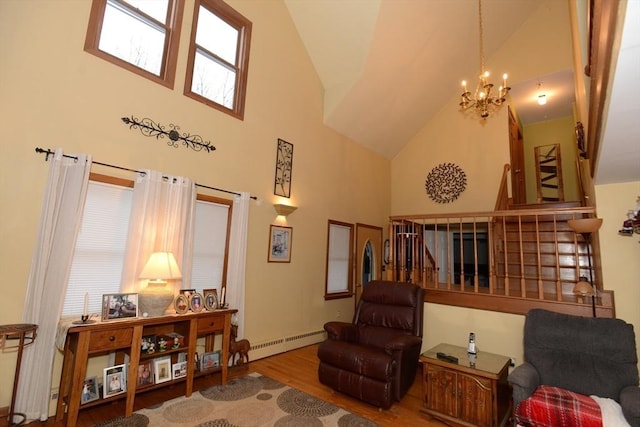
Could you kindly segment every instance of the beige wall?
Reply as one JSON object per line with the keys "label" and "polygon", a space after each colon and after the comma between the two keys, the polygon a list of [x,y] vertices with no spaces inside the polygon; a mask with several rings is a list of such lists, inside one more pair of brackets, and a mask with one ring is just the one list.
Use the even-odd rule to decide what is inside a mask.
{"label": "beige wall", "polygon": [[640,299],[640,235],[624,236],[618,234],[628,210],[636,209],[636,200],[640,195],[640,181],[634,182],[603,185],[596,186],[595,191],[598,217],[603,218],[603,224],[599,232],[599,236],[604,288],[614,291],[616,316],[635,326],[637,350],[640,358],[640,311],[638,307]]}
{"label": "beige wall", "polygon": [[[323,301],[327,219],[386,226],[390,203],[390,162],[325,127],[322,122],[323,100],[322,87],[282,2],[276,1],[228,1],[253,24],[245,121],[234,119],[182,95],[193,6],[193,1],[186,2],[175,89],[164,88],[82,51],[90,8],[90,1],[48,1],[0,1],[0,114],[4,136],[0,149],[0,201],[3,208],[0,255],[3,282],[0,303],[0,324],[20,322],[48,164],[33,149],[38,146],[91,153],[95,160],[132,168],[150,168],[173,174],[190,176],[199,183],[239,191],[248,191],[263,202],[251,202],[246,275],[245,335],[253,344],[321,329],[325,321],[334,320],[338,310],[349,320],[353,312],[352,299]],[[275,221],[273,186],[277,138],[294,143],[292,191],[291,203],[300,208],[287,219],[294,230],[291,264],[267,264],[269,224]],[[125,126],[119,118],[131,115],[179,125],[183,131],[199,134],[218,148],[213,154],[198,153],[184,148],[174,149]],[[0,354],[0,408],[9,404],[16,353]],[[113,169],[94,167],[97,172],[114,173]]]}

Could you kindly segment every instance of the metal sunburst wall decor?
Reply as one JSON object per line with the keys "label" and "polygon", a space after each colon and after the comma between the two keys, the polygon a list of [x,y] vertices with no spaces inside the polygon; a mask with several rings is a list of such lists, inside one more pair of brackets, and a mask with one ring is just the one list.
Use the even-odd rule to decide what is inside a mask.
{"label": "metal sunburst wall decor", "polygon": [[209,141],[204,141],[202,137],[198,135],[193,135],[189,133],[179,133],[180,127],[173,124],[168,124],[169,130],[166,130],[166,127],[148,118],[140,120],[132,116],[130,118],[126,117],[120,118],[125,124],[129,125],[130,129],[139,129],[143,135],[160,139],[168,136],[167,145],[177,148],[180,145],[179,140],[182,146],[188,147],[198,152],[203,151],[208,153],[217,150]]}
{"label": "metal sunburst wall decor", "polygon": [[425,182],[426,191],[429,197],[434,201],[438,203],[450,203],[457,199],[466,187],[466,176],[464,172],[460,167],[453,163],[441,163],[430,171]]}

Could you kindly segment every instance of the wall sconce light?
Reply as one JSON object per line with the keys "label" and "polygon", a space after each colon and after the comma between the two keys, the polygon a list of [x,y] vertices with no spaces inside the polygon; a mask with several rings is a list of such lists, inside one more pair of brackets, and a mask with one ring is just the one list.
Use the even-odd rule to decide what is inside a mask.
{"label": "wall sconce light", "polygon": [[273,204],[274,208],[278,215],[285,216],[285,217],[297,210],[297,207],[289,205],[279,204]]}

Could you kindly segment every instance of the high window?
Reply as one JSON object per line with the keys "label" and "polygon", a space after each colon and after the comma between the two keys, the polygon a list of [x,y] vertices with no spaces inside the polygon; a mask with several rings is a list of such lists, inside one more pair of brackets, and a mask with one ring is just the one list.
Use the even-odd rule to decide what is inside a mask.
{"label": "high window", "polygon": [[229,114],[240,119],[244,119],[244,110],[252,23],[220,0],[196,0],[185,85],[185,95]]}
{"label": "high window", "polygon": [[92,6],[85,44],[85,51],[168,87],[173,88],[175,76],[178,48],[184,2],[179,0],[94,0]]}

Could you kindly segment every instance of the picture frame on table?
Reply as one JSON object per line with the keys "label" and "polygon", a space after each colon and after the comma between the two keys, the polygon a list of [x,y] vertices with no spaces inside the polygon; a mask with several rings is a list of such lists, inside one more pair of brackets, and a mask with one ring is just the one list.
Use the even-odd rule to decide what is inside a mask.
{"label": "picture frame on table", "polygon": [[138,318],[138,293],[116,293],[114,294],[103,294],[102,303],[102,321],[106,321],[117,320],[125,318]]}
{"label": "picture frame on table", "polygon": [[146,361],[142,362],[138,365],[137,383],[137,387],[141,387],[154,384],[153,364],[150,359]]}
{"label": "picture frame on table", "polygon": [[218,351],[213,352],[207,352],[203,354],[201,358],[200,367],[201,371],[204,371],[220,367],[220,357],[221,353]]}
{"label": "picture frame on table", "polygon": [[190,300],[191,296],[195,293],[196,293],[196,289],[180,289],[178,293],[187,297],[187,300]]}
{"label": "picture frame on table", "polygon": [[81,404],[85,404],[99,399],[100,398],[100,394],[98,386],[98,380],[96,376],[92,376],[84,379],[83,388],[81,396]]}
{"label": "picture frame on table", "polygon": [[203,289],[204,302],[204,306],[207,311],[213,311],[217,309],[219,305],[219,302],[217,294],[217,289]]}
{"label": "picture frame on table", "polygon": [[126,364],[122,364],[103,369],[103,395],[105,399],[119,394],[125,393],[127,389],[126,380]]}
{"label": "picture frame on table", "polygon": [[180,378],[186,377],[187,373],[187,362],[185,361],[183,362],[178,362],[172,365],[172,377],[174,380]]}
{"label": "picture frame on table", "polygon": [[182,314],[186,313],[189,309],[190,306],[188,297],[184,294],[180,294],[178,295],[177,295],[174,301],[174,308],[177,314]]}
{"label": "picture frame on table", "polygon": [[189,304],[191,311],[196,312],[196,313],[202,311],[204,307],[204,302],[202,294],[198,293],[199,292],[194,292],[191,296],[190,301],[189,299]]}
{"label": "picture frame on table", "polygon": [[170,357],[164,357],[162,358],[153,359],[154,380],[156,384],[157,384],[169,381],[172,379],[172,366]]}
{"label": "picture frame on table", "polygon": [[274,262],[289,263],[291,259],[292,236],[293,228],[285,226],[270,225],[269,245],[268,262]]}

